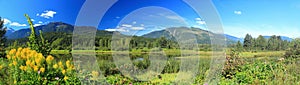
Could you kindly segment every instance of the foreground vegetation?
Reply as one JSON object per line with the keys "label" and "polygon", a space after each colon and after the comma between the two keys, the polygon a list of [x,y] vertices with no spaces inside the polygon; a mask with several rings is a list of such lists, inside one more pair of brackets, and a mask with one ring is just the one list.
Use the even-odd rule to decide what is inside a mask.
{"label": "foreground vegetation", "polygon": [[[0,84],[80,84],[80,76],[76,74],[75,68],[70,57],[63,57],[68,59],[55,58],[57,56],[43,56],[42,54],[28,48],[11,49],[5,58],[1,58],[0,66],[1,70],[0,74],[2,78]],[[265,52],[255,53],[244,52],[240,53],[235,51],[230,51],[227,57],[227,63],[224,68],[222,74],[220,74],[221,80],[220,78],[219,84],[223,85],[232,84],[282,84],[286,83],[291,84],[299,84],[299,80],[300,76],[296,74],[298,74],[300,68],[297,66],[299,63],[297,58],[282,59],[282,57],[276,57],[279,56],[283,56],[285,54],[279,53],[275,56],[269,52]],[[162,73],[157,77],[148,81],[137,81],[123,75],[119,72],[117,67],[114,65],[113,60],[110,54],[105,55],[98,55],[97,58],[99,67],[101,71],[106,77],[106,81],[111,84],[171,84],[175,82],[176,77],[178,70],[179,72],[180,61],[175,59],[168,60],[169,64],[165,67]],[[206,76],[209,71],[210,63],[210,56],[198,57],[201,59],[199,73],[194,80],[194,84],[203,84]],[[147,56],[139,54],[132,54],[131,56],[133,60],[137,59],[139,57],[143,56],[144,60],[134,61],[134,65],[138,68],[146,68],[149,64]],[[97,78],[101,74],[96,71],[84,71],[88,76],[83,76],[92,80],[90,82],[84,82],[92,84],[96,82],[100,82],[103,80],[93,80],[93,78]],[[256,56],[254,55],[265,54],[262,56]],[[247,56],[249,57],[242,57]]]}

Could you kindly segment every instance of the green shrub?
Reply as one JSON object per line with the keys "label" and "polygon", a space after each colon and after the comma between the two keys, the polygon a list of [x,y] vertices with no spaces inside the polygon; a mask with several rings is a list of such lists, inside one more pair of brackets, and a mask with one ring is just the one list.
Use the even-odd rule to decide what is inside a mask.
{"label": "green shrub", "polygon": [[236,49],[232,49],[231,48],[230,53],[229,55],[226,55],[226,59],[224,67],[222,71],[222,74],[225,78],[232,79],[235,74],[240,71],[240,66],[245,62],[241,59],[240,54],[240,52],[235,50]]}
{"label": "green shrub", "polygon": [[25,16],[26,17],[28,22],[30,26],[31,33],[29,37],[28,36],[29,42],[27,42],[28,46],[29,47],[33,50],[35,50],[40,53],[41,53],[46,56],[50,54],[51,50],[52,50],[51,45],[47,40],[44,40],[44,38],[42,34],[42,32],[43,31],[39,30],[40,36],[40,40],[38,39],[36,34],[34,26],[30,18],[26,13]]}

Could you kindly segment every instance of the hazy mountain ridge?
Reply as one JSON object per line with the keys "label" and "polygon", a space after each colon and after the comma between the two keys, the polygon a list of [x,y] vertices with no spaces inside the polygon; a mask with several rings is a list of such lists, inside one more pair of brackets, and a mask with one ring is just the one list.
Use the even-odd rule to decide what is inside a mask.
{"label": "hazy mountain ridge", "polygon": [[[197,42],[201,44],[208,44],[212,41],[210,41],[211,36],[214,36],[215,34],[209,31],[198,28],[190,27],[192,28],[186,27],[171,27],[163,30],[155,31],[142,35],[142,37],[151,38],[158,38],[163,36],[167,38],[167,39],[171,39],[175,40],[175,39],[168,30],[171,30],[184,33],[185,32],[190,33],[195,35],[197,39]],[[60,22],[51,22],[45,25],[37,26],[35,27],[36,29],[37,34],[39,34],[38,30],[40,30],[45,33],[50,32],[60,32],[69,33],[69,34],[73,33],[74,27],[75,26],[66,23]],[[30,35],[30,29],[28,28],[17,30],[11,29],[13,28],[9,28],[7,29],[7,33],[6,35],[8,39],[15,39],[24,38]],[[224,34],[227,43],[230,44],[237,43],[235,42],[239,41],[243,42],[243,38],[239,38],[228,34]],[[97,30],[96,36],[112,36],[114,33],[115,32],[102,30]],[[90,29],[96,29],[95,27],[83,26],[79,26],[74,28],[80,28],[85,29],[89,28]],[[281,36],[282,40],[292,41],[291,40],[293,39],[285,36]],[[271,37],[272,36],[263,36],[267,39]],[[120,32],[117,32],[117,34],[120,34]]]}
{"label": "hazy mountain ridge", "polygon": [[[72,25],[61,22],[52,22],[50,23],[45,25],[37,26],[35,28],[36,33],[39,34],[39,30],[40,30],[45,33],[46,32],[59,32],[72,33],[74,29],[74,25],[73,27]],[[29,35],[31,31],[29,28],[24,28],[26,29],[21,29],[13,32],[9,34],[7,34],[7,38],[10,39],[14,39],[23,38],[29,36]]]}
{"label": "hazy mountain ridge", "polygon": [[[198,28],[193,28],[195,27],[190,28],[186,27],[170,27],[172,28],[167,28],[163,30],[151,32],[144,35],[143,36],[143,37],[152,38],[166,37],[168,39],[173,39],[175,38],[171,36],[173,35],[167,30],[175,29],[175,31],[177,31],[189,33],[194,34],[196,37],[197,43],[202,44],[210,44],[211,40],[210,39],[211,37],[216,35],[218,35],[209,31]],[[226,34],[224,34],[225,39],[226,37],[226,42],[227,44],[231,44],[235,43],[240,40],[242,39]]]}
{"label": "hazy mountain ridge", "polygon": [[[294,39],[292,38],[285,36],[280,36],[282,40],[292,41]],[[271,37],[271,36],[262,36],[266,39],[272,38]]]}
{"label": "hazy mountain ridge", "polygon": [[6,31],[5,37],[6,36],[7,36],[13,33],[14,31],[15,33],[15,30],[11,28],[7,28]]}
{"label": "hazy mountain ridge", "polygon": [[[66,33],[71,34],[73,33],[74,29],[85,29],[83,30],[82,31],[82,32],[86,31],[90,31],[87,29],[96,30],[96,27],[86,26],[75,26],[75,27],[72,25],[66,23],[60,22],[52,22],[50,23],[45,25],[37,26],[35,28],[36,33],[39,34],[39,30],[40,30],[44,33],[53,32],[62,32]],[[8,33],[6,35],[8,39],[17,39],[24,38],[29,36],[31,31],[29,28],[24,28],[26,29],[21,29],[16,31],[12,29],[13,30],[8,30]],[[103,30],[97,30],[96,35],[97,36],[109,36],[113,35],[114,32],[107,31]],[[118,33],[119,35],[119,32],[115,32]]]}

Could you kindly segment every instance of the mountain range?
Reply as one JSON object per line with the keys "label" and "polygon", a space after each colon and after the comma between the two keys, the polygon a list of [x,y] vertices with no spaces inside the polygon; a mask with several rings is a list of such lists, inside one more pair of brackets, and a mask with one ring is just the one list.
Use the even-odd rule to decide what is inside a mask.
{"label": "mountain range", "polygon": [[[282,40],[292,41],[294,39],[284,36],[280,36]],[[271,37],[271,36],[262,36],[266,39],[272,38]]]}
{"label": "mountain range", "polygon": [[[165,37],[168,39],[176,39],[171,35],[175,35],[171,33],[170,34],[170,30],[179,33],[179,32],[184,33],[184,32],[192,34],[196,36],[197,42],[197,43],[204,44],[209,44],[210,42],[210,37],[215,35],[217,35],[209,31],[198,28],[190,27],[192,28],[186,27],[171,27],[163,30],[155,31],[142,35],[142,37],[150,38],[154,38]],[[51,32],[60,32],[69,33],[69,34],[73,33],[74,27],[75,26],[66,23],[60,22],[51,22],[45,25],[36,26],[35,29],[38,35],[39,34],[38,30],[40,30],[44,33]],[[30,29],[28,28],[18,30],[14,30],[11,28],[9,28],[6,35],[8,39],[16,39],[28,37],[30,33]],[[226,42],[229,44],[235,43],[238,41],[243,41],[243,38],[239,38],[231,35],[225,34],[224,35],[225,39],[226,37]],[[102,30],[98,30],[97,32],[97,36],[104,36],[113,35],[113,32],[109,31]],[[293,39],[288,37],[282,36],[282,39],[285,40],[291,41]],[[95,27],[91,27],[83,26],[80,28],[89,28],[96,29]],[[269,38],[271,36],[264,36],[265,38]]]}
{"label": "mountain range", "polygon": [[8,28],[7,27],[5,36],[8,36],[14,32],[16,31],[12,28]]}
{"label": "mountain range", "polygon": [[[192,38],[194,35],[197,41],[197,43],[204,44],[210,44],[211,42],[210,40],[211,36],[215,36],[215,34],[211,32],[197,28],[191,27],[193,28],[183,27],[170,27],[172,28],[167,28],[163,30],[151,32],[147,34],[143,35],[143,37],[150,38],[155,38],[164,37],[168,39],[170,39],[176,41],[176,38],[175,37],[179,38],[183,37],[184,42],[185,41],[189,41],[188,42],[193,40],[195,38]],[[182,40],[181,38],[180,40]]]}
{"label": "mountain range", "polygon": [[[53,22],[49,23],[45,25],[36,26],[35,29],[35,30],[37,33],[38,34],[39,34],[38,30],[40,30],[45,33],[48,32],[61,32],[72,33],[74,29],[74,25],[73,27],[72,25],[61,22]],[[21,29],[8,34],[7,33],[7,38],[10,39],[14,39],[23,38],[29,36],[31,31],[29,28],[24,28],[26,29]]]}

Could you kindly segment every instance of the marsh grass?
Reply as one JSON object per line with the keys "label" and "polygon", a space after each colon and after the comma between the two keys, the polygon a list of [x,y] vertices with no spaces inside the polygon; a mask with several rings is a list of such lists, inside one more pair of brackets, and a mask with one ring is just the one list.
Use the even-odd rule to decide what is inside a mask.
{"label": "marsh grass", "polygon": [[[220,77],[219,85],[229,85],[252,84],[275,84],[280,85],[284,84],[295,85],[299,84],[300,78],[300,68],[299,66],[300,62],[298,58],[279,60],[284,55],[284,51],[268,51],[264,52],[244,52],[240,53],[241,58],[244,62],[244,64],[240,66],[242,68],[231,79]],[[141,77],[145,76],[150,75],[152,76],[149,81],[140,81],[130,77],[123,75],[116,66],[113,58],[110,51],[98,51],[96,56],[97,63],[96,63],[100,70],[99,73],[107,78],[100,80],[90,80],[83,83],[88,84],[95,84],[104,81],[108,82],[110,84],[131,84],[138,85],[151,84],[158,85],[163,84],[167,85],[176,83],[176,79],[180,70],[181,59],[189,58],[190,59],[200,59],[199,65],[199,69],[192,84],[204,84],[205,80],[208,75],[210,71],[212,52],[210,51],[199,51],[199,56],[181,56],[180,52],[189,53],[196,53],[193,51],[188,51],[168,50],[164,50],[167,54],[168,60],[166,61],[166,65],[161,73],[154,72],[150,72],[140,76]],[[145,69],[150,66],[149,53],[130,53],[128,57],[132,60],[134,67],[140,69]],[[7,59],[0,58],[0,63],[0,76],[2,77],[0,80],[0,84],[8,84],[7,82],[15,83],[14,82],[4,78],[7,77],[12,77],[6,73],[8,70],[8,63]],[[67,53],[69,51],[52,51],[53,55],[55,58],[54,62],[58,62],[60,61],[64,62],[68,60],[72,60],[72,55]],[[96,69],[91,63],[91,66],[84,67],[91,70],[85,70],[86,73],[83,75],[77,75],[77,78],[81,77],[84,78],[92,78],[91,74],[99,71],[91,72]],[[184,81],[185,77],[183,76],[177,79]],[[227,55],[230,55],[230,52],[227,52]],[[90,52],[88,51],[79,51],[82,52]],[[191,76],[190,74],[185,76]]]}

